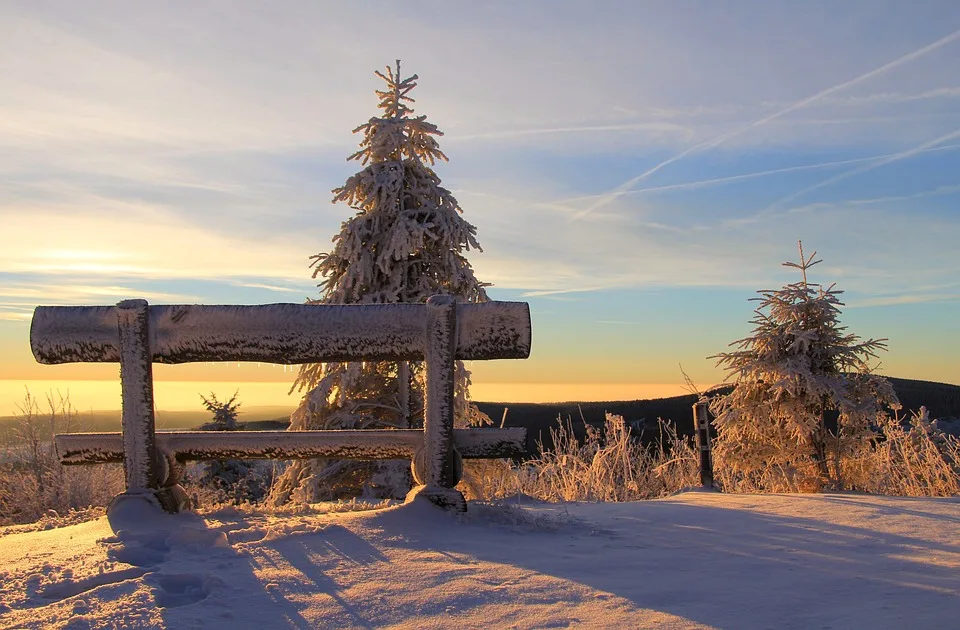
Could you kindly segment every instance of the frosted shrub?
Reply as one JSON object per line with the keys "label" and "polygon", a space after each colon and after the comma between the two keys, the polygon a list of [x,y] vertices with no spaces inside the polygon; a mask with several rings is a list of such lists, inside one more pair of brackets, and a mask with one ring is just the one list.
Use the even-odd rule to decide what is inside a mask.
{"label": "frosted shrub", "polygon": [[919,413],[912,413],[907,426],[898,418],[886,418],[880,427],[880,437],[848,461],[845,467],[845,478],[849,480],[849,489],[878,494],[901,496],[949,496],[960,495],[960,441],[954,436],[942,432],[937,426],[936,420],[931,421],[926,409],[922,406]]}
{"label": "frosted shrub", "polygon": [[[730,394],[713,397],[710,406],[718,436],[714,443],[715,470],[724,489],[730,491],[817,491],[824,488],[843,488],[845,460],[863,451],[873,436],[872,426],[885,422],[887,407],[900,407],[890,382],[871,373],[869,362],[886,346],[883,339],[862,340],[839,324],[841,290],[808,282],[808,270],[821,261],[805,255],[800,244],[800,263],[783,263],[800,271],[802,280],[775,290],[762,290],[752,323],[756,325],[752,335],[731,344],[738,349],[715,356],[736,380]],[[836,428],[831,430],[827,418],[836,418]]]}
{"label": "frosted shrub", "polygon": [[513,465],[507,460],[467,462],[462,489],[468,498],[490,500],[522,493],[546,501],[627,501],[660,497],[698,484],[698,458],[689,440],[678,437],[672,424],[659,420],[660,439],[655,445],[645,446],[637,440],[621,416],[607,413],[602,430],[586,424],[586,437],[582,444],[576,439],[570,421],[558,420],[558,427],[551,430],[552,448],[541,453],[540,457],[520,465]]}
{"label": "frosted shrub", "polygon": [[[204,505],[217,504],[236,504],[244,502],[257,502],[264,498],[269,488],[271,467],[267,463],[250,460],[227,459],[229,460],[213,460],[194,466],[188,467],[185,482]],[[237,401],[238,391],[228,400],[222,401],[212,392],[209,398],[200,396],[204,406],[213,416],[211,421],[200,426],[199,430],[214,431],[234,431],[243,430],[245,425],[238,421],[240,402]]]}
{"label": "frosted shrub", "polygon": [[123,491],[123,470],[119,463],[77,467],[64,467],[58,462],[53,441],[53,434],[80,430],[78,415],[66,395],[48,393],[43,411],[40,402],[27,391],[22,404],[18,406],[17,422],[9,447],[0,456],[0,525],[32,522],[47,514],[57,513],[61,515],[93,506],[106,506],[113,497]]}
{"label": "frosted shrub", "polygon": [[284,462],[268,460],[225,460],[224,465],[211,468],[211,464],[220,464],[220,462],[190,462],[185,467],[183,479],[180,484],[190,498],[194,508],[202,508],[244,505],[256,505],[263,504],[276,477],[284,467]]}

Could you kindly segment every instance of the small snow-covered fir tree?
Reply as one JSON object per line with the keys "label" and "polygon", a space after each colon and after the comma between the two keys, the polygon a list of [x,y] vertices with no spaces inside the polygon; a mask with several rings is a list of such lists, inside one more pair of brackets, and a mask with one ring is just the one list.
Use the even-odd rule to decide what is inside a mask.
{"label": "small snow-covered fir tree", "polygon": [[[196,479],[200,486],[214,493],[215,501],[238,503],[261,500],[265,496],[267,489],[266,478],[256,473],[256,465],[253,461],[230,459],[225,460],[210,460],[199,465],[199,474]],[[239,408],[242,403],[237,402],[238,390],[227,400],[219,400],[214,392],[208,398],[200,394],[204,406],[213,416],[213,420],[200,426],[198,430],[209,431],[243,431],[246,425],[238,422]]]}
{"label": "small snow-covered fir tree", "polygon": [[886,414],[885,406],[899,407],[895,393],[887,380],[874,374],[869,363],[886,346],[884,338],[863,340],[839,324],[841,290],[808,282],[808,269],[822,261],[814,260],[816,252],[806,258],[800,242],[800,263],[784,262],[784,266],[800,270],[801,280],[776,290],[760,290],[760,305],[755,311],[753,335],[730,344],[737,350],[712,356],[736,379],[731,394],[712,398],[710,406],[718,436],[715,445],[716,467],[725,469],[726,474],[746,480],[748,486],[770,489],[815,489],[842,486],[841,459],[860,449],[873,433],[873,427]]}
{"label": "small snow-covered fir tree", "polygon": [[[332,251],[311,256],[314,278],[320,277],[321,298],[310,302],[337,304],[420,303],[436,293],[452,295],[462,302],[486,302],[485,283],[478,282],[465,255],[471,248],[480,250],[475,227],[464,219],[459,204],[431,167],[439,160],[446,160],[435,138],[443,134],[422,115],[414,117],[409,94],[417,84],[417,75],[401,79],[399,59],[395,67],[374,73],[386,83],[385,89],[376,91],[382,113],[353,130],[363,135],[359,150],[347,159],[359,161],[365,167],[334,191],[333,203],[346,203],[357,213],[340,226]],[[405,427],[422,423],[424,374],[422,363],[388,362],[310,364],[301,367],[292,389],[303,393],[300,405],[291,418],[291,430],[394,427]],[[276,502],[330,498],[329,485],[357,482],[367,486],[377,483],[368,466],[364,475],[355,462],[296,461],[278,481],[274,495]],[[458,361],[455,387],[457,420],[460,425],[490,422],[469,400],[469,372]]]}
{"label": "small snow-covered fir tree", "polygon": [[200,430],[221,431],[227,431],[242,430],[244,425],[238,423],[238,409],[242,403],[236,401],[238,394],[238,389],[228,401],[219,401],[216,394],[212,392],[209,399],[200,394],[204,406],[213,416],[213,420],[199,427]]}

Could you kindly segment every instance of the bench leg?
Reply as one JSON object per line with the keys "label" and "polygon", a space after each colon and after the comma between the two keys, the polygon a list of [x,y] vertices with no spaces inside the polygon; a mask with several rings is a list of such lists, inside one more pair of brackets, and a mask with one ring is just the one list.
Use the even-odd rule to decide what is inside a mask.
{"label": "bench leg", "polygon": [[[152,367],[152,355],[150,346],[149,307],[145,300],[126,300],[117,305],[122,393],[122,432],[126,489],[125,495],[156,495],[161,485],[159,456],[156,448]],[[160,504],[168,511],[176,511],[175,501],[163,500]]]}
{"label": "bench leg", "polygon": [[456,511],[466,511],[466,503],[462,494],[453,487],[459,482],[458,456],[453,447],[454,367],[457,323],[456,302],[452,296],[437,295],[427,299],[427,329],[425,355],[426,371],[426,385],[423,452],[413,459],[414,478],[422,485],[414,488],[408,496],[408,500],[422,497],[443,508]]}

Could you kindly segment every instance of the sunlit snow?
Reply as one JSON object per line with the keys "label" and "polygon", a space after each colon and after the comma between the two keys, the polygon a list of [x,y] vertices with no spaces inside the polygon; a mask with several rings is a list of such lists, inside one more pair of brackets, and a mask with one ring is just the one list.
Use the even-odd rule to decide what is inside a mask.
{"label": "sunlit snow", "polygon": [[960,611],[960,499],[918,499],[839,494],[807,495],[742,495],[690,492],[659,500],[616,504],[546,504],[514,499],[499,505],[471,504],[467,515],[455,515],[418,503],[365,512],[327,512],[322,505],[277,515],[231,508],[199,514],[159,515],[147,522],[137,510],[94,521],[45,531],[19,532],[16,527],[0,530],[0,627],[335,628],[392,627],[404,628],[689,627],[758,628],[941,628],[955,626]]}

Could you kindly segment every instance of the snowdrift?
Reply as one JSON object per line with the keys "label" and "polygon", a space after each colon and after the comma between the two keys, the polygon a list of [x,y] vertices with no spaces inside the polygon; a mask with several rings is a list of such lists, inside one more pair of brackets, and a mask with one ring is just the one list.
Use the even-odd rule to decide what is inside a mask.
{"label": "snowdrift", "polygon": [[691,491],[661,500],[615,504],[540,504],[524,498],[497,505],[472,504],[467,515],[451,515],[427,505],[410,504],[368,512],[328,512],[323,504],[285,515],[226,509],[200,514],[163,515],[148,524],[133,506],[126,514],[46,531],[4,533],[0,538],[0,627],[315,628],[516,628],[573,627],[752,628],[953,627],[960,615],[960,499],[913,499],[852,495],[735,495]]}

